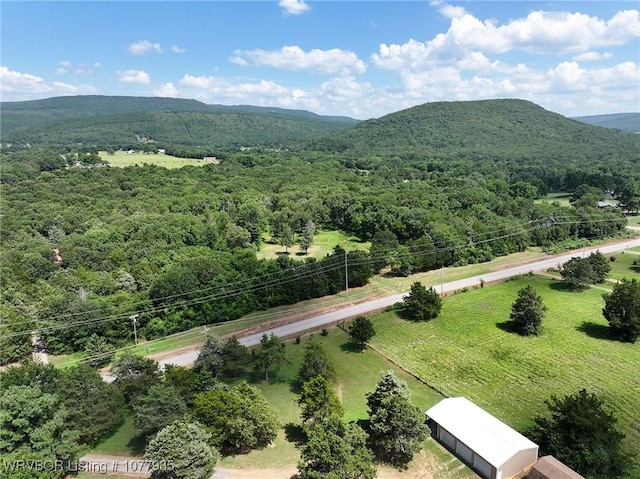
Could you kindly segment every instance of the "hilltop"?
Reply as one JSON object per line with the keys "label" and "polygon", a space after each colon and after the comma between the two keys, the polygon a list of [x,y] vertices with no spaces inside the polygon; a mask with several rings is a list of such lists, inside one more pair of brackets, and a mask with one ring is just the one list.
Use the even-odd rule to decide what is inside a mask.
{"label": "hilltop", "polygon": [[360,155],[375,155],[388,154],[396,156],[419,155],[424,158],[509,158],[561,158],[617,156],[623,155],[637,157],[640,152],[640,138],[636,135],[590,125],[570,119],[524,100],[503,99],[495,100],[456,102],[434,102],[413,107],[375,119],[364,121],[346,130],[325,137],[309,140],[306,147],[334,153],[348,153]]}
{"label": "hilltop", "polygon": [[332,133],[356,124],[357,120],[346,117],[318,115],[304,110],[290,110],[272,107],[208,105],[198,101],[187,99],[88,95],[84,96],[58,97],[41,100],[18,102],[4,102],[0,104],[0,117],[3,127],[3,143],[28,143],[32,145],[59,145],[80,143],[84,145],[102,147],[137,143],[141,139],[164,145],[179,145],[221,148],[232,148],[242,146],[272,146],[299,139]]}

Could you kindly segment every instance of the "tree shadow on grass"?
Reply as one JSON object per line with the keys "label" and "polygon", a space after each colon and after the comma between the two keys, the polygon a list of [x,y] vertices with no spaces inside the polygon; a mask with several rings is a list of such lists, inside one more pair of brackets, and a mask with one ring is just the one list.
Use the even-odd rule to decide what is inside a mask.
{"label": "tree shadow on grass", "polygon": [[128,449],[135,455],[140,455],[144,454],[147,442],[147,437],[144,435],[137,435],[130,439],[127,444]]}
{"label": "tree shadow on grass", "polygon": [[349,341],[344,343],[340,345],[340,349],[344,352],[351,353],[362,353],[364,350],[361,346],[360,344],[353,342]]}
{"label": "tree shadow on grass", "polygon": [[308,439],[302,425],[289,422],[284,427],[285,437],[288,442],[292,443],[298,447],[302,446]]}
{"label": "tree shadow on grass", "polygon": [[550,289],[557,291],[570,292],[574,292],[578,293],[584,291],[588,286],[582,287],[578,286],[561,281],[556,281],[550,284]]}
{"label": "tree shadow on grass", "polygon": [[582,332],[591,337],[597,339],[602,339],[613,340],[613,339],[610,333],[610,328],[606,325],[596,323],[588,321],[584,321],[581,325],[576,328],[578,331]]}
{"label": "tree shadow on grass", "polygon": [[512,333],[517,334],[517,333],[514,322],[510,320],[505,321],[496,323],[496,326],[500,329],[508,333]]}

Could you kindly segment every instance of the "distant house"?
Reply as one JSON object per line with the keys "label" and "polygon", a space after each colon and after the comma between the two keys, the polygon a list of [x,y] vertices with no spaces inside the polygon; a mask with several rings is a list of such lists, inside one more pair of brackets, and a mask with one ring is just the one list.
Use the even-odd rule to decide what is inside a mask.
{"label": "distant house", "polygon": [[536,444],[467,399],[463,397],[445,398],[427,411],[433,437],[446,447],[484,479],[507,479],[524,477],[537,460],[538,448]]}
{"label": "distant house", "polygon": [[213,163],[218,163],[218,161],[217,157],[213,156],[205,156],[207,157],[203,157],[203,161]]}
{"label": "distant house", "polygon": [[158,154],[165,154],[166,152],[166,150],[164,149],[158,149]]}
{"label": "distant house", "polygon": [[585,479],[585,478],[552,456],[544,456],[538,460],[529,473],[526,479]]}
{"label": "distant house", "polygon": [[130,150],[126,151],[126,154],[133,154],[136,152],[133,150]]}
{"label": "distant house", "polygon": [[600,208],[618,208],[618,203],[610,201],[598,201],[597,203],[597,207]]}

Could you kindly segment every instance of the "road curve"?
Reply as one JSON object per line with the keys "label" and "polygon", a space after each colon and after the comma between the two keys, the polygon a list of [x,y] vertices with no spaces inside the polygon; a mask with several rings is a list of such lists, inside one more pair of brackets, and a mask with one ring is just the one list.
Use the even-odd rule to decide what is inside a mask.
{"label": "road curve", "polygon": [[[498,281],[535,271],[540,271],[556,267],[576,256],[586,256],[593,252],[599,251],[604,254],[616,252],[632,247],[640,246],[640,236],[632,239],[593,247],[589,247],[563,254],[551,256],[545,259],[515,266],[507,266],[501,270],[468,278],[433,286],[442,293],[450,292],[479,285],[481,280],[487,283]],[[357,316],[381,310],[401,300],[408,293],[400,293],[346,307],[289,324],[276,327],[240,338],[239,341],[247,347],[258,345],[263,334],[274,334],[279,337],[289,337]],[[197,358],[200,350],[194,350],[162,359],[159,363],[162,369],[167,364],[172,364],[180,366],[188,366],[193,364]]]}

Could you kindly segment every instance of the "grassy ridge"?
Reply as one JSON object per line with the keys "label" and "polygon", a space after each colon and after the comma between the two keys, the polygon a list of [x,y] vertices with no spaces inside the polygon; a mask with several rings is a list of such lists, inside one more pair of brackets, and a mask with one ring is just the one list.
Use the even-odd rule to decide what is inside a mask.
{"label": "grassy ridge", "polygon": [[[375,316],[375,326],[378,333],[371,342],[391,358],[446,394],[452,396],[466,396],[515,428],[521,430],[532,424],[533,417],[546,411],[544,403],[551,395],[563,395],[584,388],[598,392],[611,407],[627,437],[628,446],[633,450],[640,450],[640,396],[637,389],[637,376],[640,353],[639,346],[607,339],[607,323],[600,313],[604,303],[599,290],[587,290],[579,293],[564,291],[556,281],[532,276],[527,276],[498,285],[448,297],[439,318],[430,322],[418,324],[399,319],[394,312]],[[542,297],[548,310],[544,323],[544,333],[538,337],[521,337],[508,331],[508,320],[511,306],[519,289],[530,283]]]}

